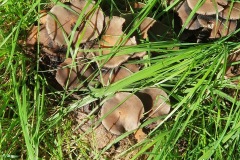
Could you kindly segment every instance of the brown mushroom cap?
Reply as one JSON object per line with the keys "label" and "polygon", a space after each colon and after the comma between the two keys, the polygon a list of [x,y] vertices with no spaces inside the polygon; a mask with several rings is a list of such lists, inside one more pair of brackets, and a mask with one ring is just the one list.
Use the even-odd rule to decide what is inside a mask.
{"label": "brown mushroom cap", "polygon": [[141,100],[144,106],[146,112],[148,112],[149,117],[153,118],[156,117],[168,114],[170,110],[169,99],[168,95],[162,90],[158,88],[147,88],[137,93],[137,95]]}
{"label": "brown mushroom cap", "polygon": [[212,29],[211,34],[209,38],[218,38],[226,36],[229,34],[230,34],[236,30],[237,25],[237,21],[233,20],[227,20],[229,21],[219,18],[218,21],[217,21],[215,16],[210,16],[198,15],[198,17],[197,17],[199,22],[202,26],[207,28]]}
{"label": "brown mushroom cap", "polygon": [[240,2],[234,2],[232,8],[231,5],[227,5],[229,6],[226,8],[221,12],[220,12],[219,16],[225,19],[236,20],[240,19]]}
{"label": "brown mushroom cap", "polygon": [[[222,6],[218,5],[219,4],[215,1],[210,0],[206,0],[199,8],[196,12],[196,13],[203,15],[210,15],[217,14],[223,10],[224,8]],[[188,5],[192,10],[196,7],[198,2],[200,1],[197,0],[187,0]]]}
{"label": "brown mushroom cap", "polygon": [[[106,17],[106,21],[107,27],[105,34],[104,34],[99,42],[99,48],[103,49],[100,51],[95,52],[95,53],[97,56],[102,55],[106,55],[111,54],[114,49],[113,46],[116,46],[121,44],[121,46],[125,46],[136,45],[137,43],[135,37],[133,37],[128,39],[124,38],[127,36],[123,33],[122,28],[122,26],[125,21],[126,20],[120,17],[114,16],[110,20],[109,17]],[[123,63],[128,60],[131,55],[129,54],[124,54],[122,55],[116,55],[112,57],[106,62],[106,60],[103,60],[104,64],[104,67],[109,68],[114,68],[119,66]],[[123,39],[126,39],[125,43],[124,41],[123,43]]]}
{"label": "brown mushroom cap", "polygon": [[216,1],[219,5],[226,6],[228,4],[228,0],[216,0]]}
{"label": "brown mushroom cap", "polygon": [[[75,12],[58,5],[56,5],[49,11],[52,13],[47,15],[46,26],[48,32],[51,38],[55,41],[60,45],[66,45],[66,38],[72,33],[73,29],[75,26],[79,17],[80,11],[82,11],[86,5],[88,1],[79,0],[81,1],[74,0],[70,2],[74,4],[69,6],[71,7],[71,8],[79,13],[79,14],[75,13]],[[88,17],[84,20],[78,27],[75,33],[74,34],[73,43],[76,43],[78,39],[81,39],[81,43],[85,43],[87,41],[92,40],[97,38],[101,32],[103,28],[104,15],[103,14],[100,8],[97,9],[97,10],[92,13],[87,12],[83,15]],[[87,11],[91,10],[93,8],[93,4],[89,4]]]}
{"label": "brown mushroom cap", "polygon": [[[188,5],[187,1],[184,1],[178,5],[175,9],[176,9],[178,14],[181,19],[182,23],[182,25],[184,25],[189,16],[192,11],[190,7]],[[201,26],[197,20],[196,17],[196,15],[194,15],[192,19],[190,21],[186,26],[185,28],[191,30],[195,30],[200,28]]]}
{"label": "brown mushroom cap", "polygon": [[103,105],[101,111],[101,117],[107,116],[103,119],[102,123],[107,130],[114,134],[119,135],[125,132],[126,131],[131,131],[138,128],[140,124],[140,119],[142,118],[144,110],[143,105],[140,99],[136,96],[130,93],[124,92],[120,92],[115,94],[115,96],[107,100]]}
{"label": "brown mushroom cap", "polygon": [[[105,87],[106,86],[110,84],[114,83],[131,75],[135,72],[139,71],[139,69],[137,65],[133,64],[126,64],[123,66],[121,66],[117,68],[107,70],[107,72],[103,73],[102,76],[103,79],[102,83]],[[100,78],[101,80],[101,77]]]}
{"label": "brown mushroom cap", "polygon": [[[80,86],[82,86],[82,82],[87,78],[91,77],[92,72],[93,74],[93,70],[91,67],[87,67],[85,64],[81,64],[81,62],[78,62],[76,66],[71,58],[67,58],[64,62],[59,65],[60,68],[58,69],[56,73],[56,77],[55,77],[57,81],[63,88],[67,87],[69,89],[74,89]],[[71,68],[72,62],[74,66],[72,67]]]}

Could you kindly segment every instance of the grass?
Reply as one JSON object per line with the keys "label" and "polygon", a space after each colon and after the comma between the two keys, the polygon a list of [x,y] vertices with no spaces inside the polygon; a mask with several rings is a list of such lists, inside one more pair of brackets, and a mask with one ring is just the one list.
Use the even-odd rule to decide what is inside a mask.
{"label": "grass", "polygon": [[[97,159],[104,157],[104,152],[115,142],[119,141],[131,133],[126,133],[117,138],[114,142],[102,150],[98,150],[82,139],[82,135],[73,134],[72,121],[68,115],[78,108],[95,101],[111,95],[118,91],[129,91],[134,92],[142,88],[150,86],[158,86],[164,89],[171,97],[172,111],[156,129],[148,134],[148,138],[117,156],[124,157],[127,151],[140,146],[139,152],[133,156],[133,160],[142,155],[147,155],[149,159],[240,159],[240,101],[236,98],[239,93],[239,86],[235,85],[228,79],[223,78],[226,68],[226,60],[231,51],[239,48],[239,43],[228,41],[229,37],[216,40],[205,44],[181,43],[176,40],[168,41],[144,42],[136,46],[122,48],[122,53],[130,53],[134,51],[146,51],[150,54],[140,61],[132,61],[132,63],[139,63],[145,65],[144,69],[126,78],[107,87],[97,88],[90,88],[84,92],[84,98],[80,101],[69,102],[68,92],[58,91],[52,88],[39,67],[39,61],[35,62],[25,54],[24,50],[18,42],[26,36],[26,31],[38,18],[38,11],[51,2],[23,0],[16,1],[11,0],[7,1],[0,1],[0,45],[0,124],[0,159],[89,159],[89,157]],[[167,14],[169,8],[156,8],[157,0],[146,1],[147,6],[138,13],[140,20],[150,14],[156,17]],[[117,5],[113,0],[101,1],[110,5],[110,13]],[[132,27],[129,32],[128,37],[136,28]],[[237,93],[229,96],[229,91]],[[179,50],[172,49],[179,46]],[[39,57],[39,51],[35,54]],[[154,52],[156,56],[150,56]],[[149,123],[145,122],[143,126]]]}

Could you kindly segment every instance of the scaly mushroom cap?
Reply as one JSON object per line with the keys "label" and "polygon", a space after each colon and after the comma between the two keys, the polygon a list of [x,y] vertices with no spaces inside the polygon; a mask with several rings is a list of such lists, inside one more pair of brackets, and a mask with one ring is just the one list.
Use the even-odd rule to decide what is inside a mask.
{"label": "scaly mushroom cap", "polygon": [[107,116],[103,119],[102,123],[107,130],[114,134],[119,135],[125,132],[126,131],[131,131],[138,128],[140,124],[140,119],[142,118],[144,111],[143,105],[141,101],[137,96],[133,95],[130,93],[122,92],[120,92],[115,94],[115,96],[107,100],[103,105],[101,111],[101,117]]}
{"label": "scaly mushroom cap", "polygon": [[137,95],[141,100],[144,106],[146,113],[147,111],[150,118],[151,116],[151,118],[160,116],[168,114],[170,110],[169,99],[168,95],[162,90],[158,88],[147,88],[137,93]]}
{"label": "scaly mushroom cap", "polygon": [[97,38],[101,32],[103,28],[104,15],[103,14],[100,8],[97,8],[94,12],[90,11],[93,9],[93,4],[89,4],[88,7],[87,5],[87,1],[81,0],[75,0],[71,1],[72,5],[69,7],[76,11],[75,12],[71,10],[58,5],[55,5],[50,11],[51,14],[47,14],[46,27],[48,32],[51,38],[55,41],[60,45],[66,45],[66,39],[68,39],[70,34],[71,34],[76,24],[80,14],[82,10],[84,10],[86,6],[89,8],[85,10],[90,12],[85,12],[84,15],[83,21],[77,28],[74,34],[73,43],[75,44],[79,38],[80,40],[81,38],[81,43],[85,43],[87,41],[92,40]]}
{"label": "scaly mushroom cap", "polygon": [[[203,15],[210,15],[217,14],[223,10],[224,8],[222,6],[218,5],[217,1],[209,0],[205,0],[205,1],[196,12],[197,13]],[[198,2],[200,1],[197,0],[187,0],[188,5],[192,10],[196,7]]]}
{"label": "scaly mushroom cap", "polygon": [[198,17],[197,17],[199,22],[202,26],[207,28],[212,29],[211,34],[209,38],[218,38],[226,36],[229,34],[230,34],[236,30],[237,25],[237,21],[233,20],[227,20],[229,21],[219,18],[218,21],[217,21],[215,16],[210,16],[198,15]]}
{"label": "scaly mushroom cap", "polygon": [[[64,62],[59,65],[60,68],[58,69],[56,73],[56,77],[55,77],[58,83],[64,88],[70,89],[74,89],[80,86],[82,86],[83,81],[87,78],[91,77],[92,72],[93,74],[93,70],[91,67],[87,67],[85,64],[81,64],[81,62],[73,63],[72,59],[71,58],[67,58]],[[71,67],[72,63],[75,66]]]}
{"label": "scaly mushroom cap", "polygon": [[225,19],[236,20],[240,19],[240,2],[234,2],[232,8],[231,5],[227,5],[229,6],[226,8],[221,12],[220,12],[219,16]]}
{"label": "scaly mushroom cap", "polygon": [[[181,19],[182,23],[182,25],[184,25],[190,14],[192,10],[191,9],[188,5],[187,1],[184,1],[180,3],[175,9],[176,10],[178,14]],[[192,19],[191,19],[189,23],[188,22],[185,28],[191,30],[195,30],[200,28],[201,26],[197,20],[196,17],[196,15],[194,15]]]}
{"label": "scaly mushroom cap", "polygon": [[[119,68],[110,69],[106,72],[102,74],[103,82],[102,82],[104,86],[106,86],[110,84],[114,83],[131,75],[135,72],[139,71],[139,69],[137,65],[133,64],[125,64],[124,66],[120,66]],[[101,78],[102,77],[98,78],[101,79]]]}

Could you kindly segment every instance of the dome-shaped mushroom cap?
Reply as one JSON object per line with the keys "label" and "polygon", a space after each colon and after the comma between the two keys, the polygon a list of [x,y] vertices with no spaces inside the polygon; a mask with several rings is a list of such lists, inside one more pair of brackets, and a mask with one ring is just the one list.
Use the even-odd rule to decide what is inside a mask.
{"label": "dome-shaped mushroom cap", "polygon": [[156,117],[168,114],[170,110],[169,98],[167,94],[162,90],[158,88],[147,88],[137,93],[137,95],[141,100],[144,106],[146,112],[148,112],[149,117]]}
{"label": "dome-shaped mushroom cap", "polygon": [[[222,6],[218,5],[217,1],[210,0],[206,0],[199,8],[196,12],[196,13],[204,15],[210,15],[217,14],[223,10],[224,8]],[[200,1],[198,0],[187,0],[188,5],[192,10],[196,7],[198,2]]]}
{"label": "dome-shaped mushroom cap", "polygon": [[142,118],[144,111],[143,105],[140,99],[136,96],[130,93],[124,92],[119,92],[115,94],[115,96],[107,100],[103,105],[101,111],[101,117],[107,116],[103,119],[102,123],[107,130],[114,134],[119,135],[125,132],[126,131],[130,131],[138,128],[140,124],[140,119]]}
{"label": "dome-shaped mushroom cap", "polygon": [[[74,11],[74,8],[76,12],[58,5],[55,5],[50,11],[51,14],[48,14],[46,20],[46,27],[50,37],[60,45],[66,45],[66,38],[68,39],[70,34],[71,34],[76,24],[79,17],[80,11],[85,7],[87,2],[85,1],[79,1],[82,6],[77,6],[70,5],[70,6]],[[92,40],[97,38],[101,32],[103,28],[103,27],[104,16],[100,8],[97,8],[94,12],[90,14],[89,12],[84,13],[85,18],[84,16],[83,20],[85,20],[79,25],[74,34],[73,43],[76,43],[79,38],[81,38],[81,43],[85,43],[87,41]],[[93,8],[93,4],[89,4],[87,11],[91,10]]]}
{"label": "dome-shaped mushroom cap", "polygon": [[234,2],[232,8],[230,4],[229,4],[227,8],[226,8],[221,12],[220,12],[219,16],[225,19],[236,20],[240,19],[240,2]]}
{"label": "dome-shaped mushroom cap", "polygon": [[[192,11],[190,7],[188,6],[187,1],[184,1],[182,2],[175,8],[178,14],[181,19],[182,23],[182,25],[184,25],[189,16],[191,12]],[[190,20],[189,24],[188,22],[185,28],[191,30],[195,30],[200,28],[201,26],[197,20],[196,17],[196,15],[194,15],[192,19],[193,20]]]}

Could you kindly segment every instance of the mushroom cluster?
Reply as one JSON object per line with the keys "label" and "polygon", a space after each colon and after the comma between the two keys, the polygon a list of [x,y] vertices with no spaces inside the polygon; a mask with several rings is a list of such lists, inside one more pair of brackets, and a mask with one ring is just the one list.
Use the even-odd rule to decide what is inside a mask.
{"label": "mushroom cluster", "polygon": [[157,119],[155,124],[153,124],[146,126],[149,129],[151,129],[161,122],[161,116],[167,115],[170,111],[169,97],[162,89],[156,88],[148,88],[141,90],[135,94],[126,92],[118,92],[112,97],[106,100],[103,104],[101,108],[101,112],[100,116],[103,120],[102,121],[103,126],[109,131],[113,134],[118,135],[122,134],[126,131],[131,131],[135,130],[135,138],[140,141],[143,138],[138,138],[139,134],[144,137],[146,133],[141,130],[143,129],[139,129],[140,124],[145,120],[155,118]]}
{"label": "mushroom cluster", "polygon": [[[189,30],[196,30],[201,29],[204,31],[208,30],[209,34],[207,38],[213,39],[223,37],[228,35],[232,33],[236,30],[237,24],[237,20],[240,19],[240,3],[238,2],[232,2],[225,0],[207,0],[203,1],[193,0],[182,0],[175,8],[175,10],[178,14],[181,20],[182,26]],[[190,13],[192,16],[192,13],[194,13],[191,19],[190,18]],[[172,3],[175,1],[171,1]]]}
{"label": "mushroom cluster", "polygon": [[[58,66],[56,73],[54,73],[56,81],[65,89],[76,89],[88,84],[92,80],[93,76],[91,76],[98,68],[101,72],[98,77],[98,81],[100,81],[103,87],[129,76],[133,73],[138,71],[142,67],[140,65],[125,63],[129,60],[143,57],[147,52],[138,52],[122,54],[119,54],[119,47],[136,45],[139,43],[139,39],[147,39],[149,33],[155,36],[167,33],[168,27],[160,22],[149,17],[146,17],[141,23],[138,28],[139,34],[137,35],[134,33],[130,38],[123,29],[123,25],[128,26],[129,21],[133,21],[134,17],[134,14],[125,14],[128,16],[114,16],[110,17],[105,15],[100,6],[96,7],[95,3],[84,0],[72,0],[69,2],[54,5],[49,11],[42,11],[41,17],[39,21],[40,26],[33,26],[27,38],[26,43],[29,48],[34,50],[39,43],[40,47],[40,53],[49,59],[50,62],[55,62]],[[133,7],[137,9],[144,6],[143,4],[134,3]],[[162,27],[162,31],[158,29]],[[55,69],[56,64],[53,68]]]}
{"label": "mushroom cluster", "polygon": [[[137,45],[140,39],[147,39],[151,33],[155,36],[167,33],[168,27],[153,18],[147,17],[142,21],[138,28],[138,35],[134,34],[128,36],[123,28],[128,22],[133,20],[133,14],[129,14],[128,18],[123,16],[105,16],[100,6],[95,5],[95,2],[84,0],[72,0],[69,2],[56,4],[48,11],[43,11],[39,22],[41,26],[33,26],[26,41],[27,46],[34,51],[36,47],[40,46],[40,53],[48,57],[52,61],[57,61],[57,66],[54,73],[55,79],[64,90],[78,90],[83,87],[89,86],[93,80],[98,81],[96,86],[107,86],[133,74],[141,69],[141,65],[128,63],[126,62],[131,59],[141,59],[147,52],[138,52],[123,54],[119,54],[119,47]],[[158,88],[149,88],[144,90],[140,91],[135,94],[124,92],[118,92],[111,98],[106,100],[101,107],[99,116],[102,120],[102,124],[111,134],[119,135],[127,131],[131,131],[135,130],[140,126],[141,122],[149,118],[156,118],[166,114],[170,111],[169,98],[165,92]],[[136,139],[140,140],[145,134],[140,129],[136,133]],[[139,5],[134,4],[137,10],[144,4]],[[159,30],[160,27],[164,30]]]}

